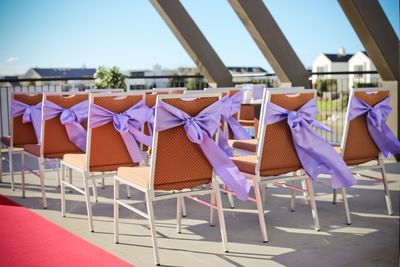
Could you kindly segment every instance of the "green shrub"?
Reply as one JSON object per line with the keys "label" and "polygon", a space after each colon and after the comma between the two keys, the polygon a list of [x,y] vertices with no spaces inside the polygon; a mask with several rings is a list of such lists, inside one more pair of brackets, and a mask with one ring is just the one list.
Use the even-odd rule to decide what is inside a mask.
{"label": "green shrub", "polygon": [[126,77],[120,70],[119,68],[115,66],[110,69],[109,69],[104,66],[100,66],[94,75],[95,81],[95,88],[99,89],[116,88],[121,88],[126,89],[125,79]]}

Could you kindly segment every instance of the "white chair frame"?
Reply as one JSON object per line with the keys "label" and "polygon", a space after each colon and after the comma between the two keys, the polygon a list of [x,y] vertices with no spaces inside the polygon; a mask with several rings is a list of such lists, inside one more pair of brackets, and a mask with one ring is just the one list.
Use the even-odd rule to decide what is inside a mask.
{"label": "white chair frame", "polygon": [[[90,197],[89,185],[89,179],[91,180],[93,188],[93,192],[94,202],[98,202],[98,194],[96,186],[96,178],[102,178],[102,183],[104,186],[104,177],[112,177],[116,172],[91,172],[89,168],[90,166],[90,153],[91,141],[92,129],[89,128],[90,122],[91,105],[93,104],[94,98],[107,97],[119,97],[139,95],[144,99],[144,95],[143,91],[138,90],[138,92],[131,91],[124,93],[114,93],[94,94],[90,94],[89,99],[88,124],[87,133],[85,165],[84,169],[79,168],[66,162],[63,159],[61,162],[61,213],[64,218],[66,215],[66,207],[65,188],[68,187],[72,189],[85,196],[85,200],[87,209],[87,213],[89,226],[89,230],[94,233],[93,218],[92,209],[92,205]],[[83,190],[72,184],[71,178],[68,183],[65,178],[66,177],[65,172],[67,169],[71,172],[73,169],[83,175]],[[127,191],[128,198],[130,198],[130,192],[129,187]]]}
{"label": "white chair frame", "polygon": [[[25,198],[25,170],[27,170],[31,173],[37,176],[40,180],[41,192],[42,194],[43,208],[47,210],[47,202],[44,182],[45,176],[45,170],[46,164],[51,164],[56,167],[52,168],[57,174],[57,182],[60,187],[60,163],[61,159],[55,158],[44,158],[44,151],[43,142],[45,135],[45,125],[46,121],[43,118],[43,105],[42,107],[41,139],[40,148],[40,155],[39,157],[26,151],[23,151],[21,159],[21,173],[22,193],[22,197]],[[62,95],[66,96],[67,95],[74,95],[89,94],[85,92],[73,92],[53,93],[49,93],[43,92],[43,104],[47,97],[47,96]],[[25,156],[28,156],[37,160],[38,162],[38,171],[33,170],[25,165]],[[72,175],[70,172],[70,177]]]}
{"label": "white chair frame", "polygon": [[[8,164],[9,168],[9,172],[11,179],[11,187],[12,191],[15,191],[15,181],[13,165],[13,156],[16,155],[20,155],[20,159],[22,164],[23,156],[23,148],[18,148],[13,146],[13,121],[14,119],[12,115],[11,106],[11,102],[9,105],[9,121],[10,143],[10,147],[5,144],[1,143],[0,150],[0,183],[2,183],[2,179],[3,171],[2,172],[3,164],[3,160]],[[11,92],[10,94],[10,98],[8,98],[12,101],[13,100],[15,95],[35,95],[44,93],[40,91],[32,93],[30,92]],[[3,148],[4,146],[8,153],[8,159],[5,157],[3,157]]]}
{"label": "white chair frame", "polygon": [[[176,198],[177,200],[177,232],[181,233],[182,201],[184,197],[191,199],[201,204],[203,204],[211,208],[211,210],[217,209],[220,225],[221,234],[222,238],[223,250],[228,253],[228,249],[225,222],[223,211],[219,184],[213,171],[212,177],[211,188],[201,187],[188,191],[189,190],[171,191],[154,191],[154,182],[155,168],[157,157],[157,152],[158,132],[154,131],[152,146],[153,154],[151,159],[149,179],[149,188],[144,188],[122,178],[117,175],[114,176],[114,239],[117,244],[119,241],[119,206],[124,207],[149,220],[151,234],[153,247],[153,251],[156,265],[160,265],[160,261],[155,226],[155,221],[153,207],[153,202],[155,201]],[[119,195],[119,188],[120,184],[125,184],[140,191],[145,193],[146,199],[147,213],[144,212],[120,200]],[[160,95],[157,96],[157,102],[165,99],[178,98],[192,98],[215,97],[221,98],[221,94],[205,94],[202,93],[186,95],[182,94]],[[210,203],[193,196],[206,195],[211,194],[211,203]],[[218,140],[218,132],[216,135],[216,140]],[[157,110],[155,115],[157,118]]]}
{"label": "white chair frame", "polygon": [[[256,203],[262,237],[264,243],[268,242],[268,238],[265,217],[263,203],[263,198],[264,198],[262,189],[267,187],[268,184],[272,184],[279,187],[287,188],[292,190],[291,206],[291,210],[295,211],[295,191],[304,193],[307,192],[307,197],[309,198],[315,230],[320,232],[320,226],[313,188],[312,182],[309,176],[304,173],[304,171],[300,170],[301,174],[297,176],[296,172],[291,175],[269,176],[261,176],[260,171],[265,135],[267,126],[264,121],[264,114],[272,95],[277,94],[289,94],[312,93],[316,96],[316,90],[308,89],[298,89],[292,88],[288,89],[284,88],[280,88],[276,90],[268,88],[264,91],[260,117],[261,119],[259,128],[256,167],[256,174],[249,174],[241,171],[242,175],[248,178],[252,185],[255,193],[255,198],[249,198],[249,200]],[[302,182],[302,188],[298,188],[293,184],[297,180]],[[234,194],[230,191],[225,191],[230,194]],[[291,185],[288,185],[287,182],[291,182]]]}
{"label": "white chair frame", "polygon": [[[350,169],[356,176],[368,178],[383,183],[386,203],[387,209],[389,215],[394,215],[393,211],[387,177],[383,159],[382,153],[380,153],[377,160],[377,164],[366,166],[354,165],[356,166],[349,166]],[[349,124],[350,124],[349,117],[349,107],[346,113],[346,117],[344,127],[343,134],[340,147],[340,154],[344,157],[344,153],[348,136]],[[355,95],[356,92],[368,92],[373,91],[377,92],[384,91],[390,92],[390,89],[380,88],[359,88],[355,89],[353,87],[350,91],[349,100],[348,104],[352,102],[351,101]],[[382,178],[378,178],[366,175],[359,173],[360,171],[373,169],[377,167],[380,169]],[[347,204],[346,213],[347,219],[349,225],[351,223],[350,216],[350,212]],[[337,196],[336,190],[333,190],[333,203],[336,203]],[[347,202],[347,197],[345,191],[342,198]]]}

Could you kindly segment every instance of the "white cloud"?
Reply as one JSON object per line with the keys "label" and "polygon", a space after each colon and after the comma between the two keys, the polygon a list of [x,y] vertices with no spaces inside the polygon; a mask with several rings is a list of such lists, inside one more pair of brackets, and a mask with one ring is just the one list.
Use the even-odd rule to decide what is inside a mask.
{"label": "white cloud", "polygon": [[12,56],[8,58],[7,58],[5,62],[8,63],[12,63],[18,61],[18,58],[13,56]]}

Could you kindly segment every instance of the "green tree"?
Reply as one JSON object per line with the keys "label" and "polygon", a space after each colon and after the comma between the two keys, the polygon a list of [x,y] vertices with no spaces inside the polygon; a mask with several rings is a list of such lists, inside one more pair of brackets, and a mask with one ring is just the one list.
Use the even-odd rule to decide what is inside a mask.
{"label": "green tree", "polygon": [[110,69],[109,69],[104,66],[100,66],[94,75],[95,81],[95,88],[99,89],[116,88],[121,88],[126,89],[125,79],[126,77],[120,70],[119,68],[115,66]]}

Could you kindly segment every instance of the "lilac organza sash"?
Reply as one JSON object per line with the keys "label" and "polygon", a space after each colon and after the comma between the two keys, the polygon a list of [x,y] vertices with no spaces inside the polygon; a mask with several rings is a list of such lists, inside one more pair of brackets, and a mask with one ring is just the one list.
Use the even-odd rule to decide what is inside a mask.
{"label": "lilac organza sash", "polygon": [[81,124],[82,121],[88,117],[88,101],[86,100],[79,103],[69,108],[64,108],[46,99],[43,106],[43,119],[48,120],[59,116],[61,124],[65,127],[69,140],[80,149],[83,151],[86,151],[86,131]]}
{"label": "lilac organza sash", "polygon": [[190,141],[196,144],[198,144],[204,155],[213,168],[215,172],[232,191],[236,193],[238,199],[243,200],[247,200],[250,186],[245,178],[240,173],[238,169],[224,152],[218,146],[213,140],[212,137],[216,132],[220,125],[222,103],[220,101],[216,102],[200,112],[197,116],[192,117],[183,111],[164,102],[158,100],[157,107],[156,126],[156,131],[161,131],[182,125],[183,126]]}
{"label": "lilac organza sash", "polygon": [[40,143],[40,139],[41,125],[42,102],[37,103],[39,104],[33,105],[28,105],[17,100],[13,99],[11,102],[11,112],[13,117],[16,117],[22,115],[22,122],[25,123],[29,123],[31,122],[34,128],[36,137],[37,137],[38,143]]}
{"label": "lilac organza sash", "polygon": [[[251,137],[241,124],[235,119],[233,115],[239,112],[240,110],[242,99],[242,92],[238,92],[232,96],[225,96],[221,99],[222,105],[221,114],[222,120],[227,122],[228,128],[232,130],[233,136],[235,140],[247,140],[251,139]],[[229,156],[233,156],[232,148],[228,144],[229,135],[229,131],[227,129],[225,132],[221,130],[221,135],[220,135],[218,144],[220,148],[224,150]]]}
{"label": "lilac organza sash", "polygon": [[155,108],[155,106],[154,106],[150,108],[149,109],[149,113],[146,121],[148,126],[149,134],[151,136],[153,135],[154,125]]}
{"label": "lilac organza sash", "polygon": [[321,174],[327,174],[332,176],[332,184],[333,188],[350,187],[356,183],[355,179],[340,155],[335,150],[332,146],[317,133],[313,127],[319,128],[326,131],[330,131],[330,129],[316,120],[315,120],[318,110],[315,97],[297,111],[290,111],[270,102],[267,104],[267,108],[265,116],[265,123],[269,125],[286,119],[291,131],[294,144],[298,157],[304,169],[312,179],[316,179]]}
{"label": "lilac organza sash", "polygon": [[355,96],[353,96],[349,107],[349,119],[350,121],[354,119],[363,114],[367,113],[367,126],[369,133],[372,138],[374,142],[385,157],[389,157],[390,155],[394,155],[400,153],[400,142],[392,132],[386,123],[388,117],[392,109],[390,105],[391,97],[386,98],[372,107],[366,103]]}
{"label": "lilac organza sash", "polygon": [[115,113],[95,104],[91,104],[91,110],[89,122],[90,122],[89,128],[96,128],[106,124],[112,121],[114,127],[120,134],[131,158],[133,162],[138,163],[143,159],[142,153],[138,144],[139,142],[149,147],[152,145],[152,137],[144,134],[141,130],[141,128],[146,121],[149,111],[148,107],[146,107],[144,101],[142,100],[125,111],[121,113]]}
{"label": "lilac organza sash", "polygon": [[253,87],[253,99],[255,100],[262,99],[265,87],[265,85],[263,84],[255,84]]}

